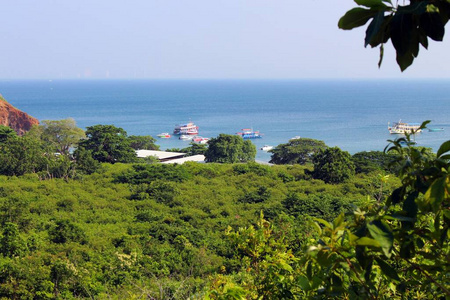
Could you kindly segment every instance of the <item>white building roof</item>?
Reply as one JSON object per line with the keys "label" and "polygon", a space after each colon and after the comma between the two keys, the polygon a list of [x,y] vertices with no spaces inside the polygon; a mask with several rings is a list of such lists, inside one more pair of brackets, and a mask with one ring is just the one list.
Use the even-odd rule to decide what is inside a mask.
{"label": "white building roof", "polygon": [[203,155],[196,155],[192,156],[168,160],[161,163],[170,164],[175,163],[180,164],[184,164],[182,163],[190,161],[197,162],[205,162],[205,156]]}
{"label": "white building roof", "polygon": [[154,156],[160,160],[163,160],[178,157],[186,155],[184,154],[186,153],[170,152],[161,151],[151,150],[136,150],[137,157],[142,158],[144,158],[150,156]]}

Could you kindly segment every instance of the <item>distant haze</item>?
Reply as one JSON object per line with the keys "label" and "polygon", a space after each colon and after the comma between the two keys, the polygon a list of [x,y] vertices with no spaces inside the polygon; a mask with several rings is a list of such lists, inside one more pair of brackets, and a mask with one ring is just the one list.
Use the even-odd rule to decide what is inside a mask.
{"label": "distant haze", "polygon": [[164,0],[96,1],[26,0],[22,1],[3,1],[0,23],[0,79],[54,79],[69,78],[73,79],[142,78],[168,79],[227,78],[271,78],[275,79],[296,78],[449,78],[450,66],[446,61],[450,51],[450,41],[441,43],[430,41],[429,50],[421,48],[419,56],[411,67],[402,74],[396,64],[393,49],[389,41],[382,67],[378,70],[379,49],[363,48],[365,28],[351,31],[338,30],[337,23],[340,17],[356,4],[350,0],[307,1],[293,0],[198,0],[180,1]]}

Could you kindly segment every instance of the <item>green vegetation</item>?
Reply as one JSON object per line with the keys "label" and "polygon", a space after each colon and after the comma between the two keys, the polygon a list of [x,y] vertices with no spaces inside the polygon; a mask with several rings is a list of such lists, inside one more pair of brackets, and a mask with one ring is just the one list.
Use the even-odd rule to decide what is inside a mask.
{"label": "green vegetation", "polygon": [[254,159],[255,146],[251,147],[238,136],[221,135],[208,147],[192,144],[186,152],[210,151],[217,160],[236,160],[237,163],[217,163],[172,165],[137,159],[130,154],[130,140],[153,143],[152,137],[128,139],[123,129],[108,125],[98,125],[88,128],[86,139],[80,141],[73,160],[70,154],[54,155],[55,144],[44,141],[41,127],[20,138],[3,127],[0,148],[0,279],[0,299],[140,298],[161,299],[363,299],[445,298],[450,296],[447,286],[449,267],[448,231],[450,223],[450,141],[444,143],[436,154],[425,148],[413,147],[409,136],[391,141],[385,152],[361,152],[352,156],[336,147],[328,148],[321,141],[304,140],[277,148],[307,149],[299,163],[268,166],[242,161]]}

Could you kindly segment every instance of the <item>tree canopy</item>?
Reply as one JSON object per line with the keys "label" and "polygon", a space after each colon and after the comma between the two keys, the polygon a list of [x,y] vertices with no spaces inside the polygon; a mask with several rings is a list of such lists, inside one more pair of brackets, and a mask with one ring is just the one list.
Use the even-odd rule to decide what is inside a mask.
{"label": "tree canopy", "polygon": [[365,46],[380,47],[380,55],[379,66],[381,66],[384,52],[384,44],[391,40],[393,46],[396,52],[396,61],[402,71],[411,65],[419,53],[420,44],[428,50],[428,38],[437,41],[442,41],[445,33],[445,28],[450,16],[450,2],[447,0],[409,0],[405,6],[405,2],[386,0],[354,0],[360,6],[350,10],[339,20],[338,25],[341,29],[348,30],[365,25],[366,23],[370,21],[366,31],[364,44]]}
{"label": "tree canopy", "polygon": [[247,140],[243,140],[242,136],[235,135],[221,134],[215,138],[211,138],[208,142],[208,148],[204,154],[207,162],[233,163],[242,162],[249,162],[255,160],[256,152],[256,148],[251,141]]}
{"label": "tree canopy", "polygon": [[337,147],[331,147],[320,151],[314,155],[313,160],[314,165],[313,178],[320,179],[328,183],[340,183],[353,176],[355,172],[355,168],[353,163],[351,159],[351,155],[347,152],[342,150]]}
{"label": "tree canopy", "polygon": [[326,144],[322,141],[308,138],[300,138],[298,139],[292,139],[287,143],[278,145],[270,151],[272,154],[271,158],[270,163],[279,164],[304,164],[312,162],[312,157],[321,149],[327,148]]}
{"label": "tree canopy", "polygon": [[127,133],[124,129],[116,127],[113,125],[95,125],[93,126],[87,127],[86,134],[86,139],[80,142],[79,147],[92,152],[91,153],[93,158],[100,162],[116,163],[117,162],[132,162],[136,160],[136,154],[134,150],[130,145],[130,141],[127,137]]}
{"label": "tree canopy", "polygon": [[46,120],[42,121],[40,127],[42,127],[41,139],[53,148],[55,152],[57,152],[63,155],[68,155],[70,149],[76,145],[80,140],[85,137],[84,131],[76,126],[76,121],[72,118],[61,120]]}

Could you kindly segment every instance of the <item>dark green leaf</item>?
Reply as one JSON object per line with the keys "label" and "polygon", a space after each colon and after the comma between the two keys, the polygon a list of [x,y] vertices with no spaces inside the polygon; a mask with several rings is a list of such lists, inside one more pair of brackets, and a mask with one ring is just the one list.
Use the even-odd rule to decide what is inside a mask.
{"label": "dark green leaf", "polygon": [[379,265],[384,274],[394,280],[399,281],[400,281],[400,279],[395,269],[393,268],[381,259],[376,257],[377,264]]}
{"label": "dark green leaf", "polygon": [[390,196],[392,203],[395,204],[399,203],[403,201],[404,194],[404,190],[403,187],[402,187],[395,189]]}
{"label": "dark green leaf", "polygon": [[413,258],[415,250],[415,246],[413,242],[409,241],[408,242],[404,242],[400,247],[400,257],[407,259]]}
{"label": "dark green leaf", "polygon": [[415,199],[418,197],[418,193],[416,192],[412,192],[414,193],[409,194],[403,204],[403,209],[408,217],[413,219],[414,220],[416,219],[418,210],[418,207],[415,201]]}
{"label": "dark green leaf", "polygon": [[411,37],[411,33],[414,28],[414,25],[412,21],[412,14],[399,13],[397,12],[392,19],[390,28],[391,38],[393,45],[397,52],[397,59],[406,55],[410,51]]}
{"label": "dark green leaf", "polygon": [[440,146],[440,147],[436,154],[438,158],[442,156],[442,154],[446,153],[446,152],[450,151],[450,140],[449,140],[445,142]]}
{"label": "dark green leaf", "polygon": [[367,227],[368,228],[370,233],[375,240],[379,243],[382,249],[384,254],[389,258],[391,255],[391,251],[393,247],[393,242],[394,238],[392,232],[387,224],[379,220],[375,220],[368,224]]}
{"label": "dark green leaf", "polygon": [[427,36],[423,31],[419,31],[419,41],[422,46],[426,49],[428,49],[428,40]]}
{"label": "dark green leaf", "polygon": [[365,43],[365,47],[370,44],[373,38],[378,35],[384,21],[384,11],[379,11],[375,16],[372,21],[367,28],[366,32]]}
{"label": "dark green leaf", "polygon": [[442,41],[445,33],[445,30],[444,25],[439,14],[437,13],[423,13],[420,17],[420,28],[422,28],[426,34],[427,36],[436,41]]}
{"label": "dark green leaf", "polygon": [[414,58],[414,56],[412,52],[409,51],[403,55],[401,55],[397,52],[396,60],[401,70],[402,71],[406,70],[413,62]]}
{"label": "dark green leaf", "polygon": [[358,7],[359,8],[354,8],[350,10],[342,17],[341,18],[338,23],[338,27],[341,29],[348,30],[364,25],[368,20],[377,14],[377,11],[360,8]]}
{"label": "dark green leaf", "polygon": [[423,240],[419,237],[416,239],[416,244],[419,249],[423,248],[425,244]]}
{"label": "dark green leaf", "polygon": [[380,69],[383,60],[384,54],[384,46],[385,45],[381,44],[380,49],[380,54],[379,59],[378,66]]}

